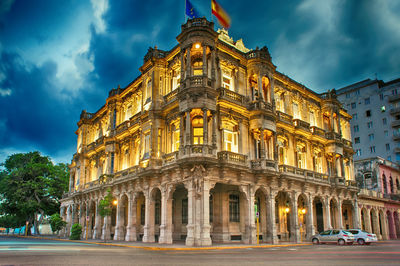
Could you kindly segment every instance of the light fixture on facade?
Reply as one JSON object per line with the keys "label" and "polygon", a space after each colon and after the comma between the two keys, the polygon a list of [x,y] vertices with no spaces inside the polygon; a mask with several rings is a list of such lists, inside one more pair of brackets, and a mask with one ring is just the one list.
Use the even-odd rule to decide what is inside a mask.
{"label": "light fixture on facade", "polygon": [[304,208],[302,208],[300,212],[302,212],[300,213],[304,215],[306,213],[306,209]]}
{"label": "light fixture on facade", "polygon": [[115,207],[118,203],[118,202],[115,198],[115,201],[114,199],[112,203]]}
{"label": "light fixture on facade", "polygon": [[195,49],[199,49],[200,48],[200,44],[198,43],[195,44]]}
{"label": "light fixture on facade", "polygon": [[289,213],[290,210],[287,206],[284,211],[286,212],[284,213]]}

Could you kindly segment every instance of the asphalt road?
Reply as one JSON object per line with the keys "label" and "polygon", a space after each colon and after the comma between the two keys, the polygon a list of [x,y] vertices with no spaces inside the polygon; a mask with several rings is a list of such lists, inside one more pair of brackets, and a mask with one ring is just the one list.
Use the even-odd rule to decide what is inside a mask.
{"label": "asphalt road", "polygon": [[119,247],[51,240],[5,237],[0,237],[0,265],[298,265],[400,265],[400,241],[389,241],[381,242],[368,246],[340,246],[334,245],[298,246],[263,248],[229,249],[201,250],[147,250],[139,248]]}

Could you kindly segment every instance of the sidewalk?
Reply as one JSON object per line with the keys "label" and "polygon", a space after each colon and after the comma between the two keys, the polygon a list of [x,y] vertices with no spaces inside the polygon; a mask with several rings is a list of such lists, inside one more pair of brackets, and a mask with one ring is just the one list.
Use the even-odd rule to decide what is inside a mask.
{"label": "sidewalk", "polygon": [[215,243],[211,246],[199,247],[192,247],[186,246],[184,241],[176,241],[176,243],[170,244],[149,243],[137,242],[133,242],[111,240],[107,240],[105,244],[103,240],[96,239],[80,240],[71,240],[64,238],[60,238],[57,236],[17,236],[23,238],[32,238],[52,240],[61,241],[81,243],[94,244],[108,246],[116,246],[121,247],[136,248],[148,250],[207,250],[238,249],[261,248],[288,247],[291,246],[300,246],[313,245],[310,243],[303,243],[299,244],[291,243],[270,244],[266,243],[254,244],[230,243]]}

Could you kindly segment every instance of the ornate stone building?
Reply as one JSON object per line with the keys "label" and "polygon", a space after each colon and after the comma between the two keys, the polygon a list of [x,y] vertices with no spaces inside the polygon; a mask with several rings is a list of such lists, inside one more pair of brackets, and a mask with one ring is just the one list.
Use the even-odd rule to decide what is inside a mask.
{"label": "ornate stone building", "polygon": [[[67,235],[72,223],[81,223],[85,234],[92,238],[112,237],[117,240],[169,243],[183,239],[187,245],[210,245],[214,242],[241,241],[245,243],[256,243],[258,225],[260,241],[274,243],[281,241],[299,242],[307,239],[317,231],[332,228],[359,227],[357,194],[352,157],[353,153],[349,125],[350,115],[340,106],[334,91],[319,95],[277,71],[267,48],[248,50],[241,40],[234,42],[224,30],[215,32],[213,23],[201,18],[186,21],[177,37],[178,44],[168,52],[150,47],[140,68],[141,74],[125,88],[112,89],[104,105],[95,113],[82,112],[77,131],[77,150],[72,159],[69,193],[62,199],[61,214],[68,223]],[[101,219],[97,206],[109,188],[118,202],[110,218]],[[259,225],[255,218],[258,213]]]}

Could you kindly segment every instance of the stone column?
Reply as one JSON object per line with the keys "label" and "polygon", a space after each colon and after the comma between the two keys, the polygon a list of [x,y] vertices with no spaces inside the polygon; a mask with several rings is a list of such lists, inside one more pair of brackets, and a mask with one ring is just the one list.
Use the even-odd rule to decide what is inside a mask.
{"label": "stone column", "polygon": [[258,73],[258,84],[259,96],[259,100],[265,101],[264,100],[264,93],[262,87],[262,74],[260,73]]}
{"label": "stone column", "polygon": [[181,82],[179,83],[183,84],[182,83],[185,78],[184,66],[185,68],[184,63],[184,51],[186,50],[182,49],[180,55],[181,68],[181,72],[180,77],[181,75]]}
{"label": "stone column", "polygon": [[128,221],[125,239],[125,241],[135,241],[137,240],[136,229],[136,219],[137,207],[135,203],[136,203],[136,194],[130,193],[128,195]]}
{"label": "stone column", "polygon": [[260,151],[260,157],[261,159],[265,159],[265,146],[264,133],[264,129],[262,128],[258,129],[260,130],[260,146],[261,144]]}
{"label": "stone column", "polygon": [[207,113],[207,109],[205,108],[201,109],[203,110],[203,143],[204,145],[208,145],[208,124]]}
{"label": "stone column", "polygon": [[359,200],[355,199],[352,204],[353,206],[353,228],[362,228],[360,227],[360,223],[359,221],[361,214],[360,216],[358,205],[358,201]]}
{"label": "stone column", "polygon": [[188,246],[194,246],[195,244],[195,228],[193,216],[194,216],[195,210],[194,190],[192,184],[188,184],[187,188],[188,192],[188,217],[187,232],[186,243],[184,243]]}
{"label": "stone column", "polygon": [[154,201],[151,197],[151,191],[150,187],[146,194],[145,192],[145,205],[146,209],[145,214],[145,224],[143,228],[144,228],[143,242],[155,242],[154,227],[155,220],[154,213],[155,212],[154,205]]}
{"label": "stone column", "polygon": [[117,198],[119,199],[118,200],[116,214],[116,224],[114,234],[114,240],[124,240],[124,234],[123,223],[124,219],[123,214],[124,216],[123,209],[122,197],[121,196]]}
{"label": "stone column", "polygon": [[207,77],[208,75],[207,59],[206,52],[207,46],[204,44],[202,44],[203,48],[203,58],[202,56],[203,64],[203,76]]}
{"label": "stone column", "polygon": [[372,232],[371,218],[370,214],[370,210],[368,209],[366,209],[366,216],[365,218],[367,222],[365,224],[365,230],[368,232]]}
{"label": "stone column", "polygon": [[301,238],[300,235],[300,230],[298,218],[298,193],[294,191],[291,194],[291,204],[290,217],[291,221],[290,228],[290,241],[292,242],[299,243]]}
{"label": "stone column", "polygon": [[242,139],[243,137],[242,133],[243,129],[243,121],[241,118],[238,125],[238,152],[241,154],[243,154],[243,143]]}
{"label": "stone column", "polygon": [[169,193],[169,189],[170,188],[165,185],[161,190],[161,217],[160,234],[159,243],[173,244],[172,233],[172,200],[170,197]]}
{"label": "stone column", "polygon": [[337,221],[338,229],[344,229],[343,226],[342,208],[342,199],[340,198],[338,198],[338,206],[337,210],[338,214],[337,217]]}
{"label": "stone column", "polygon": [[95,209],[96,214],[95,219],[95,225],[93,235],[93,239],[100,239],[101,237],[101,229],[102,231],[101,224],[101,216],[99,210],[99,200],[96,200],[95,203],[96,204]]}
{"label": "stone column", "polygon": [[[179,152],[181,156],[183,155],[184,151],[185,144],[184,142],[185,138],[184,137],[184,113],[180,115],[180,129],[179,127],[180,133],[180,139]],[[174,143],[171,144],[174,145]]]}
{"label": "stone column", "polygon": [[200,201],[201,199],[200,214],[200,224],[201,228],[200,240],[199,244],[202,246],[208,246],[212,244],[212,241],[210,235],[210,229],[211,227],[209,221],[210,220],[209,213],[209,204],[210,192],[209,194],[210,188],[210,184],[207,180],[203,182],[203,187],[201,196]]}
{"label": "stone column", "polygon": [[[191,145],[191,134],[192,136],[191,130],[192,132],[191,126],[191,122],[190,115],[191,109],[188,109],[186,113],[186,127],[185,132],[186,138],[185,143],[185,147],[189,145]],[[187,154],[189,154],[187,150],[186,153]]]}
{"label": "stone column", "polygon": [[378,211],[375,211],[372,217],[373,222],[375,226],[374,227],[373,233],[375,233],[379,241],[380,240],[382,239],[382,237],[380,233],[379,226],[379,222]]}
{"label": "stone column", "polygon": [[212,145],[215,149],[216,146],[217,140],[216,129],[217,131],[217,118],[216,120],[217,113],[218,112],[214,111],[212,113]]}
{"label": "stone column", "polygon": [[311,192],[308,196],[308,205],[307,216],[306,227],[307,225],[306,232],[306,238],[311,241],[311,237],[315,234],[314,225],[313,206],[313,198]]}
{"label": "stone column", "polygon": [[268,239],[272,244],[276,244],[278,241],[276,226],[275,219],[276,219],[275,214],[275,198],[277,194],[277,192],[271,189],[269,195],[267,199],[267,210],[268,208],[267,215],[267,225],[268,235]]}
{"label": "stone column", "polygon": [[186,77],[190,77],[191,75],[191,47],[190,45],[187,49],[187,59],[186,63],[187,61],[186,70]]}
{"label": "stone column", "polygon": [[254,188],[250,186],[242,186],[241,188],[243,192],[242,193],[246,196],[247,202],[247,213],[245,223],[245,229],[246,227],[245,233],[245,237],[243,240],[244,243],[253,244],[257,243],[256,234],[256,232],[254,202],[255,195],[254,194]]}
{"label": "stone column", "polygon": [[212,50],[211,51],[211,78],[214,82],[216,78],[215,67],[216,69],[215,65],[216,61],[215,63],[215,49],[211,47]]}
{"label": "stone column", "polygon": [[330,201],[328,197],[327,196],[324,200],[323,205],[324,223],[324,230],[332,229],[330,214]]}
{"label": "stone column", "polygon": [[111,233],[111,216],[105,216],[104,219],[102,231],[102,235],[101,238],[102,240],[106,240],[110,239]]}

